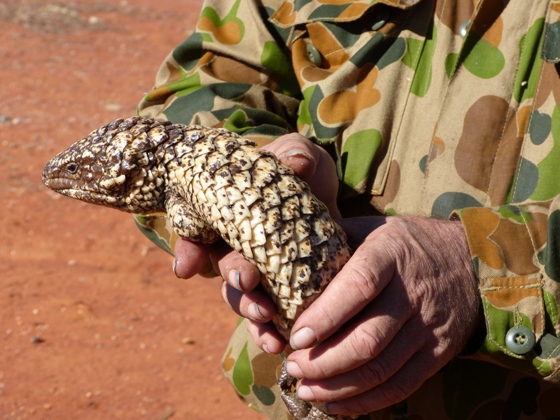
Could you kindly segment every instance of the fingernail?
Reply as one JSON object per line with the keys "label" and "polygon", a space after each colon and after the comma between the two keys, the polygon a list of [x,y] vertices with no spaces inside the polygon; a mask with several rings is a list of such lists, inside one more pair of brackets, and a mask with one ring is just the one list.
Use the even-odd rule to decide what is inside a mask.
{"label": "fingernail", "polygon": [[293,334],[290,339],[290,346],[295,350],[301,349],[309,347],[317,341],[315,333],[308,327],[304,327]]}
{"label": "fingernail", "polygon": [[244,291],[240,283],[240,275],[239,271],[234,269],[230,271],[228,276],[229,278],[230,283],[235,285],[236,288],[241,291],[244,292]]}
{"label": "fingernail", "polygon": [[249,314],[252,319],[257,320],[261,320],[265,319],[259,308],[259,304],[255,302],[248,307]]}
{"label": "fingernail", "polygon": [[268,350],[268,346],[265,342],[263,345],[262,343],[262,350],[267,353],[270,353],[269,348]]}
{"label": "fingernail", "polygon": [[286,154],[286,158],[297,157],[303,157],[311,161],[313,160],[313,158],[310,154],[305,151],[295,149],[297,150],[292,150]]}
{"label": "fingernail", "polygon": [[315,398],[313,393],[309,387],[304,385],[300,385],[297,389],[297,397],[303,400],[310,401],[314,400]]}
{"label": "fingernail", "polygon": [[178,260],[176,259],[173,260],[172,268],[174,275],[178,278],[180,278],[177,273],[176,270],[178,262]]}
{"label": "fingernail", "polygon": [[285,368],[288,373],[289,374],[294,377],[299,378],[303,378],[304,375],[299,366],[296,362],[290,361],[286,361]]}

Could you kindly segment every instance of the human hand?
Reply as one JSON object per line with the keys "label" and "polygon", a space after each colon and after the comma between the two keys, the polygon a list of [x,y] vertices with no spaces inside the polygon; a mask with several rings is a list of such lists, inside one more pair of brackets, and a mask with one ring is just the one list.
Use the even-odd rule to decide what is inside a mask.
{"label": "human hand", "polygon": [[[254,331],[258,331],[260,345],[268,343],[270,352],[278,353],[283,350],[285,343],[272,325],[268,323],[276,311],[273,302],[260,287],[260,274],[256,268],[223,242],[207,246],[184,240],[178,240],[175,247],[174,273],[181,278],[189,278],[201,271],[209,257],[212,262],[215,271],[225,279],[222,290],[225,301],[238,313],[248,319],[248,327]],[[282,163],[292,168],[297,175],[308,183],[316,196],[328,206],[331,214],[335,218],[341,218],[336,203],[338,182],[334,163],[326,151],[298,134],[289,134],[279,138],[264,148],[274,153]]]}
{"label": "human hand", "polygon": [[404,400],[426,380],[459,354],[481,321],[478,288],[461,222],[437,220],[418,217],[393,217],[347,218],[343,225],[350,238],[355,233],[370,232],[350,260],[317,300],[302,314],[294,326],[290,344],[295,349],[299,349],[288,356],[287,372],[297,378],[303,378],[298,389],[298,397],[305,400],[327,402],[327,409],[334,414],[364,414]]}

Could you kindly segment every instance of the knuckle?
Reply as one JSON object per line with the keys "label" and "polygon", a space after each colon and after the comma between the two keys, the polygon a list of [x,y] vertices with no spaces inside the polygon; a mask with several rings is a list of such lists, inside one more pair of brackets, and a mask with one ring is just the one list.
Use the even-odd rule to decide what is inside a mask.
{"label": "knuckle", "polygon": [[[338,323],[336,319],[332,316],[330,311],[326,308],[322,306],[318,308],[319,312],[318,316],[326,323],[327,327],[326,329],[329,331],[337,327]],[[324,337],[318,337],[319,341],[324,339]]]}
{"label": "knuckle", "polygon": [[[353,330],[349,337],[348,344],[348,356],[352,358],[355,362],[361,362],[370,360],[379,352],[380,344],[379,335],[373,330],[362,328],[358,328]],[[371,329],[374,326],[370,326]]]}
{"label": "knuckle", "polygon": [[379,384],[383,383],[387,378],[387,372],[383,364],[379,363],[376,359],[374,359],[364,365],[362,369],[359,370],[360,374],[359,379],[361,383],[362,381],[362,386],[370,388]]}
{"label": "knuckle", "polygon": [[398,218],[391,218],[389,223],[382,226],[372,233],[376,241],[382,241],[387,254],[390,254],[396,261],[406,261],[410,259],[414,240],[408,233],[408,221]]}
{"label": "knuckle", "polygon": [[250,334],[254,341],[258,346],[258,342],[260,338],[258,331],[258,327],[254,322],[249,319],[245,318],[244,323],[245,323],[245,327],[248,333]]}
{"label": "knuckle", "polygon": [[311,359],[309,350],[298,350],[296,358],[290,359],[296,362],[303,375],[306,380],[315,381],[320,381],[333,376],[332,363],[319,357],[312,361]]}
{"label": "knuckle", "polygon": [[311,367],[304,363],[305,364],[300,365],[301,369],[308,378],[318,380],[332,376],[332,369],[326,364],[319,360],[313,364],[311,370]]}
{"label": "knuckle", "polygon": [[256,346],[262,349],[266,342],[262,329],[262,326],[258,323],[251,320],[245,317],[245,326],[247,331],[251,336]]}
{"label": "knuckle", "polygon": [[[437,344],[434,348],[429,350],[425,350],[418,354],[418,355],[424,368],[423,370],[426,376],[431,376],[441,368],[446,362],[452,358],[449,350],[444,347],[446,346]],[[420,377],[419,380],[425,379]]]}
{"label": "knuckle", "polygon": [[[333,313],[324,305],[315,305],[308,309],[309,312],[302,315],[302,320],[305,315],[306,320],[310,319],[315,323],[316,327],[314,331],[316,335],[317,341],[321,342],[328,338],[331,332],[336,330],[340,327],[338,320],[333,317]],[[308,314],[312,317],[307,318]]]}
{"label": "knuckle", "polygon": [[377,288],[375,287],[376,279],[376,275],[366,263],[358,260],[353,269],[349,274],[350,284],[361,297],[364,301],[369,302],[377,295]]}
{"label": "knuckle", "polygon": [[411,390],[410,390],[401,383],[393,383],[389,386],[384,387],[380,392],[380,398],[383,402],[383,404],[387,406],[400,402],[404,400],[411,394]]}

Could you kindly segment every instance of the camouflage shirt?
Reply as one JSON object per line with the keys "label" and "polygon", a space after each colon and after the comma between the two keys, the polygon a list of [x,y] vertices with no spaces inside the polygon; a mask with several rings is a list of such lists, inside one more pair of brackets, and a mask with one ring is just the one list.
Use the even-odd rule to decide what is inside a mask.
{"label": "camouflage shirt", "polygon": [[[224,127],[263,143],[294,130],[324,146],[336,158],[341,185],[340,204],[347,214],[413,214],[439,218],[459,217],[464,225],[480,285],[487,328],[486,340],[471,360],[460,359],[429,381],[408,401],[409,416],[424,418],[492,418],[495,413],[538,415],[543,418],[560,416],[553,398],[560,390],[560,177],[557,172],[560,162],[560,0],[366,0],[274,1],[209,0],[205,2],[195,32],[168,56],[157,75],[156,86],[140,103],[139,114],[182,123]],[[137,217],[145,232],[170,251],[175,241],[163,219]],[[511,344],[511,333],[518,331],[535,345]]]}

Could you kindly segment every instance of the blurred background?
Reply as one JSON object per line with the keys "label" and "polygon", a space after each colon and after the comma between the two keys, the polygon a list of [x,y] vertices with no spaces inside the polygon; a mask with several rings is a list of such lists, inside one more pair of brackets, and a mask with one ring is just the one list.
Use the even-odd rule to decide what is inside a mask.
{"label": "blurred background", "polygon": [[262,418],[239,401],[221,373],[220,362],[237,319],[220,297],[220,279],[176,280],[171,269],[172,259],[140,234],[128,214],[76,202],[49,192],[41,183],[42,168],[53,155],[112,119],[134,115],[137,102],[152,87],[156,72],[166,55],[193,30],[202,0],[108,0],[69,2],[0,0],[0,419],[53,418],[242,419]]}

